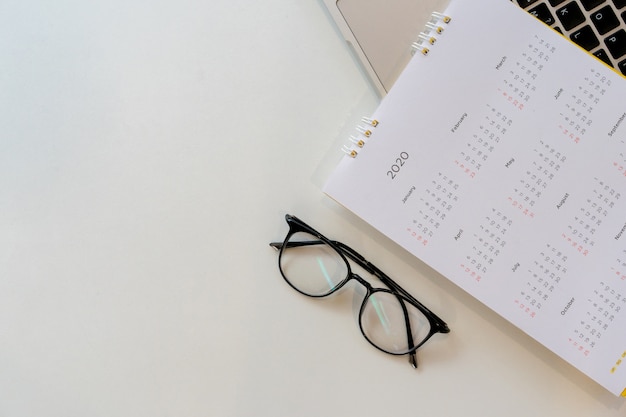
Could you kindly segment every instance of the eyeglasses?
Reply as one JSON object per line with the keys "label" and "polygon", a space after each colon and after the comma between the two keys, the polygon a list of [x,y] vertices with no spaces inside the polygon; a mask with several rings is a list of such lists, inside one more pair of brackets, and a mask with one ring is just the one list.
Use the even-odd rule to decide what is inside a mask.
{"label": "eyeglasses", "polygon": [[[379,269],[354,250],[340,242],[330,240],[293,215],[285,215],[289,230],[283,242],[273,242],[269,245],[279,251],[278,262],[280,271],[286,282],[298,292],[311,297],[324,297],[336,292],[353,278],[365,287],[366,293],[359,311],[359,325],[361,332],[368,342],[383,352],[394,355],[409,355],[409,362],[417,369],[415,351],[436,333],[450,333],[446,323],[417,300]],[[369,273],[377,277],[387,288],[375,288],[360,276],[353,272],[348,259],[352,261]]]}

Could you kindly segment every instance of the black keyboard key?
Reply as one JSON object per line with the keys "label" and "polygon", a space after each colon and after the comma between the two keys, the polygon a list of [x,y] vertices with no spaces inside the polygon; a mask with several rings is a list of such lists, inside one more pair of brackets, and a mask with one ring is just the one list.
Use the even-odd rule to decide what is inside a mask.
{"label": "black keyboard key", "polygon": [[527,8],[528,7],[537,1],[538,0],[517,0],[518,5],[523,8]]}
{"label": "black keyboard key", "polygon": [[585,21],[585,17],[577,3],[572,1],[566,5],[561,8],[557,10],[557,16],[566,31],[572,29],[580,24]]}
{"label": "black keyboard key", "polygon": [[554,7],[558,6],[559,5],[565,1],[566,0],[549,0],[550,5]]}
{"label": "black keyboard key", "polygon": [[614,5],[619,9],[626,7],[626,0],[613,0]]}
{"label": "black keyboard key", "polygon": [[533,8],[528,11],[529,13],[545,23],[545,24],[550,25],[554,24],[555,20],[553,16],[550,12],[547,5],[542,3],[537,6]]}
{"label": "black keyboard key", "polygon": [[592,54],[601,60],[605,63],[610,66],[613,66],[608,55],[604,49],[600,49]]}
{"label": "black keyboard key", "polygon": [[583,0],[579,1],[581,2],[584,8],[588,11],[589,11],[596,7],[605,2],[605,0]]}
{"label": "black keyboard key", "polygon": [[570,35],[570,39],[588,51],[594,48],[600,44],[600,43],[592,29],[588,24],[580,29],[574,32]]}
{"label": "black keyboard key", "polygon": [[621,29],[605,39],[604,42],[609,50],[610,53],[614,59],[618,59],[623,56],[626,52],[626,30]]}
{"label": "black keyboard key", "polygon": [[618,67],[622,74],[626,75],[626,60],[625,60],[618,63]]}
{"label": "black keyboard key", "polygon": [[620,23],[618,18],[611,7],[607,5],[591,14],[591,19],[593,22],[600,35],[603,35],[607,33],[617,27]]}

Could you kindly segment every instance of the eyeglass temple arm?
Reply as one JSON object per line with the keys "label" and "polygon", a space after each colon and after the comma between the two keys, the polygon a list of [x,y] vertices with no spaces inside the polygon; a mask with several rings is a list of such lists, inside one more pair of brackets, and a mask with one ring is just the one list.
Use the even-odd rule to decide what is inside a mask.
{"label": "eyeglass temple arm", "polygon": [[283,242],[270,242],[269,245],[277,251],[281,249],[283,245]]}
{"label": "eyeglass temple arm", "polygon": [[409,354],[409,362],[414,369],[417,369],[416,348],[413,337],[412,330],[411,322],[405,301],[397,295],[395,295],[398,299],[399,304],[402,308],[405,321],[405,326],[407,334],[407,340],[410,353]]}
{"label": "eyeglass temple arm", "polygon": [[[315,240],[317,241],[303,241],[297,242],[289,241],[287,245],[288,248],[319,245],[322,244],[326,244],[326,243],[320,240]],[[272,242],[268,244],[276,250],[279,250],[283,248],[284,242]]]}

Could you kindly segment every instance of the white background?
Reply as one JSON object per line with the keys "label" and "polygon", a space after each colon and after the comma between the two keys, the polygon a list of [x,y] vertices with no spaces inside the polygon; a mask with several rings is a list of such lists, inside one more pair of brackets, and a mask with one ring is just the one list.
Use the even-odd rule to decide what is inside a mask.
{"label": "white background", "polygon": [[[317,0],[268,0],[261,2],[234,0],[25,1],[3,0],[0,11],[0,416],[372,416],[376,415],[481,416],[626,416],[626,405],[323,195],[320,188],[352,123],[375,106],[376,97],[323,8]],[[303,298],[284,283],[277,270],[276,253],[266,244],[285,237],[284,213],[293,213],[330,237],[352,245],[448,322],[453,332],[435,337],[418,353],[420,368],[414,371],[404,357],[392,357],[376,351],[360,335],[354,316],[351,289],[324,301]]]}

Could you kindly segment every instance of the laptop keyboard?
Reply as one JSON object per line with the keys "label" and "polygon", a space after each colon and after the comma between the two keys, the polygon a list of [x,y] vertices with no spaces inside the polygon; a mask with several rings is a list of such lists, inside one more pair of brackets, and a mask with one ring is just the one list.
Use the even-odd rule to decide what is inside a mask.
{"label": "laptop keyboard", "polygon": [[621,73],[626,75],[626,0],[511,0],[518,5],[577,44]]}

